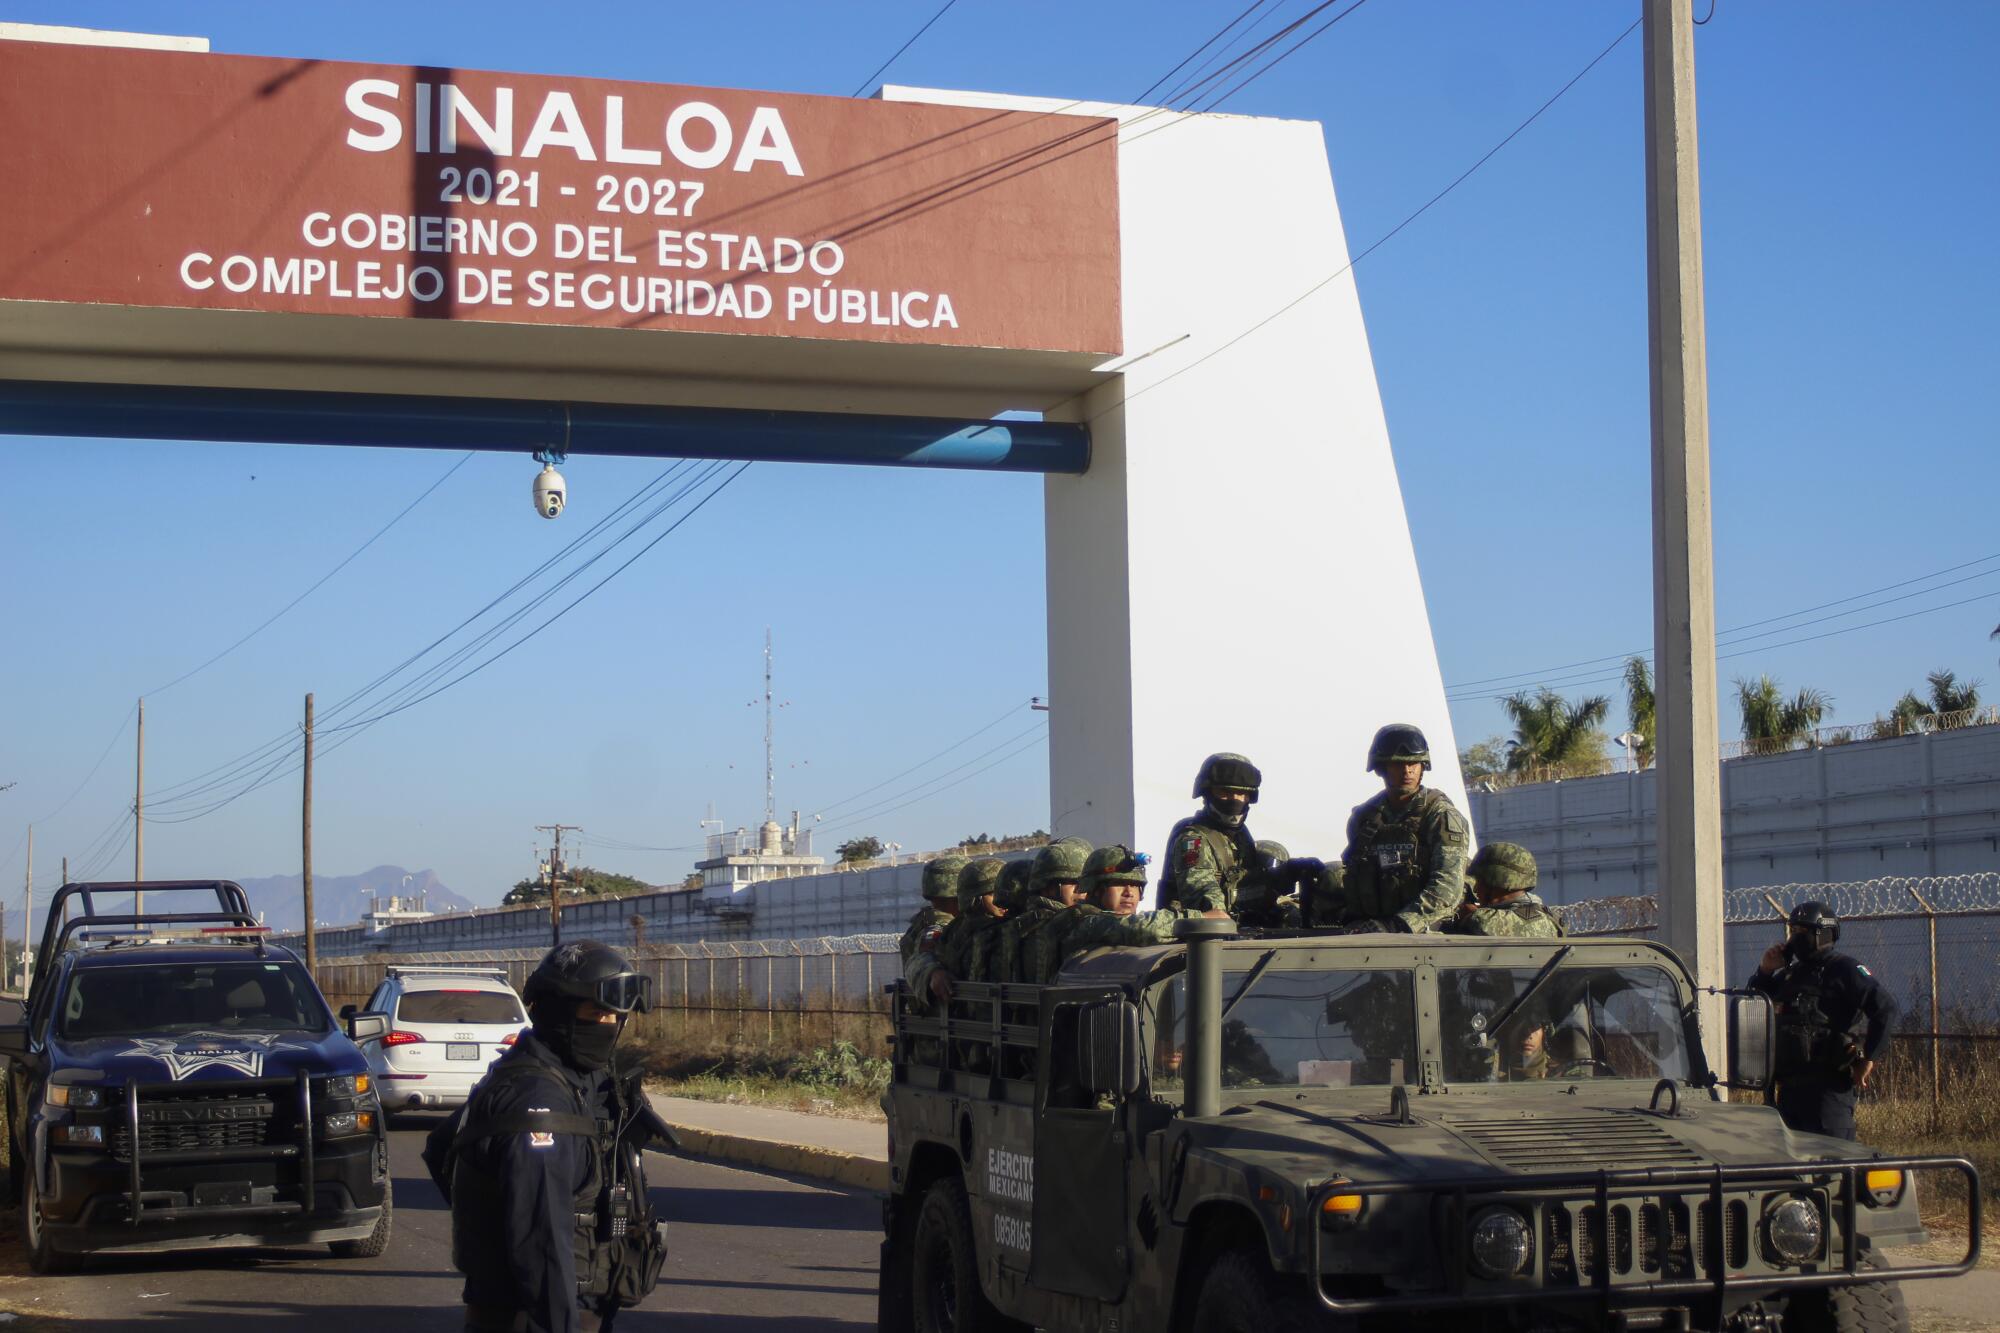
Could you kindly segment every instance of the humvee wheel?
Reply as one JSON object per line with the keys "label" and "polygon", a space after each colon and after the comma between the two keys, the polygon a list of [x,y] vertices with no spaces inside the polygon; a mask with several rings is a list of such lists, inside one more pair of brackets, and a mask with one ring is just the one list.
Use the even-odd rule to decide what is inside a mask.
{"label": "humvee wheel", "polygon": [[[1786,1333],[1910,1333],[1911,1323],[1899,1282],[1883,1281],[1849,1287],[1824,1289],[1801,1294],[1791,1301],[1783,1316]],[[1862,1266],[1879,1270],[1885,1266],[1873,1254],[1862,1257]]]}
{"label": "humvee wheel", "polygon": [[1261,1256],[1241,1249],[1220,1255],[1211,1265],[1202,1282],[1191,1333],[1301,1333],[1333,1326],[1319,1313],[1301,1281],[1282,1279],[1272,1272]]}
{"label": "humvee wheel", "polygon": [[916,1333],[997,1333],[1022,1326],[1000,1315],[987,1300],[980,1285],[976,1247],[972,1231],[969,1202],[961,1181],[953,1175],[936,1180],[927,1191],[916,1219],[914,1244],[909,1266],[911,1281],[911,1307]]}

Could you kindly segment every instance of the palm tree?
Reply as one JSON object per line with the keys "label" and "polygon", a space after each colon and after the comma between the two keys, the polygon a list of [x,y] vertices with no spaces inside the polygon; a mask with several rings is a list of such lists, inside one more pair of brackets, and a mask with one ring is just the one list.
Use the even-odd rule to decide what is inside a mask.
{"label": "palm tree", "polygon": [[1908,691],[1895,703],[1886,719],[1880,720],[1873,727],[1873,738],[1878,739],[1898,737],[1917,731],[1928,711],[1924,702],[1912,691]]}
{"label": "palm tree", "polygon": [[1633,757],[1640,768],[1649,767],[1653,760],[1656,741],[1656,718],[1654,684],[1649,664],[1644,657],[1634,656],[1626,662],[1624,677],[1628,706],[1629,729],[1641,738]]}
{"label": "palm tree", "polygon": [[1971,711],[1978,708],[1980,681],[1974,680],[1959,684],[1953,671],[1940,669],[1927,674],[1931,706],[1928,711],[1934,714],[1952,714]]}
{"label": "palm tree", "polygon": [[1801,688],[1791,700],[1784,699],[1776,680],[1763,674],[1754,685],[1739,678],[1735,681],[1738,691],[1743,736],[1755,753],[1775,753],[1791,748],[1794,742],[1807,739],[1832,708],[1832,697],[1818,689]]}
{"label": "palm tree", "polygon": [[1514,739],[1508,743],[1507,771],[1517,773],[1551,772],[1556,776],[1597,772],[1603,765],[1603,737],[1598,725],[1608,713],[1609,701],[1605,696],[1590,696],[1572,704],[1545,686],[1532,695],[1523,691],[1501,700],[1515,727]]}

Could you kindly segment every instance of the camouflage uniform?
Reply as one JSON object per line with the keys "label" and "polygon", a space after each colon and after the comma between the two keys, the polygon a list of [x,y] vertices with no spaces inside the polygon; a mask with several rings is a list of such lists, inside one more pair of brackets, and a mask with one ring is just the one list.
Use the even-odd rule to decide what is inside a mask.
{"label": "camouflage uniform", "polygon": [[[1063,919],[1051,921],[1052,944],[1057,955],[1048,975],[1052,976],[1068,958],[1092,948],[1108,946],[1136,946],[1168,942],[1178,922],[1202,915],[1200,910],[1176,906],[1123,916],[1082,903]],[[1145,884],[1145,871],[1126,847],[1114,845],[1094,850],[1087,863],[1079,886],[1093,895],[1101,885],[1110,883]]]}
{"label": "camouflage uniform", "polygon": [[1527,938],[1558,938],[1564,933],[1559,922],[1533,891],[1537,882],[1537,867],[1531,852],[1515,843],[1494,843],[1482,848],[1467,867],[1466,878],[1475,895],[1475,904],[1442,928],[1450,933],[1494,937]]}
{"label": "camouflage uniform", "polygon": [[1261,784],[1261,775],[1245,756],[1221,752],[1207,757],[1197,774],[1192,795],[1204,801],[1203,810],[1177,823],[1170,833],[1161,872],[1159,896],[1162,906],[1233,912],[1238,884],[1258,863],[1255,841],[1241,815],[1230,819],[1217,811],[1208,793],[1213,785],[1248,789],[1253,804]]}
{"label": "camouflage uniform", "polygon": [[1091,848],[1087,841],[1074,837],[1064,837],[1042,848],[1032,862],[1029,878],[1029,893],[1020,908],[1004,922],[993,980],[1043,983],[1040,966],[1024,971],[1023,941],[1038,938],[1052,917],[1069,910],[1064,904],[1046,895],[1047,886],[1060,881],[1079,879]]}
{"label": "camouflage uniform", "polygon": [[1470,835],[1466,820],[1446,795],[1433,789],[1419,788],[1413,796],[1398,802],[1384,791],[1355,810],[1348,824],[1348,846],[1343,855],[1344,883],[1337,899],[1337,924],[1393,920],[1411,932],[1430,929],[1450,918],[1462,899],[1465,861]]}
{"label": "camouflage uniform", "polygon": [[922,892],[927,904],[913,916],[899,943],[901,964],[906,974],[926,936],[934,931],[940,934],[952,918],[932,905],[938,899],[956,896],[957,877],[967,858],[954,854],[936,858],[925,864],[922,881]]}
{"label": "camouflage uniform", "polygon": [[990,857],[966,862],[957,878],[959,914],[941,934],[920,951],[905,971],[906,983],[920,995],[927,995],[930,975],[941,966],[955,980],[986,981],[985,968],[995,942],[984,939],[998,930],[1001,920],[980,910],[979,899],[996,892],[1003,862]]}

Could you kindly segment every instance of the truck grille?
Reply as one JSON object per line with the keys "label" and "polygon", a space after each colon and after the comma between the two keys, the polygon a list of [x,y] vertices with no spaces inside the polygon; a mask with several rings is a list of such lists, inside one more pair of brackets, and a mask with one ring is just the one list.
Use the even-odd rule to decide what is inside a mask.
{"label": "truck grille", "polygon": [[[1549,1202],[1544,1213],[1545,1249],[1550,1280],[1570,1284],[1597,1280],[1605,1276],[1607,1262],[1613,1279],[1637,1272],[1676,1281],[1694,1277],[1698,1265],[1704,1276],[1715,1277],[1710,1246],[1715,1224],[1715,1208],[1709,1200],[1690,1208],[1690,1201],[1674,1195],[1656,1199],[1613,1201],[1610,1205],[1609,1253],[1602,1252],[1603,1224],[1597,1204]],[[1725,1200],[1722,1218],[1722,1259],[1727,1271],[1741,1270],[1750,1262],[1748,1205],[1741,1199]]]}
{"label": "truck grille", "polygon": [[1511,1169],[1527,1171],[1597,1168],[1613,1162],[1620,1167],[1699,1165],[1702,1160],[1672,1136],[1646,1120],[1619,1115],[1530,1120],[1500,1119],[1454,1121],[1449,1125],[1493,1161]]}
{"label": "truck grille", "polygon": [[[176,1092],[140,1096],[138,1145],[142,1161],[158,1154],[192,1150],[260,1147],[289,1141],[297,1112],[283,1095],[230,1088],[211,1092]],[[112,1156],[119,1161],[132,1160],[132,1129],[121,1115],[112,1132]]]}

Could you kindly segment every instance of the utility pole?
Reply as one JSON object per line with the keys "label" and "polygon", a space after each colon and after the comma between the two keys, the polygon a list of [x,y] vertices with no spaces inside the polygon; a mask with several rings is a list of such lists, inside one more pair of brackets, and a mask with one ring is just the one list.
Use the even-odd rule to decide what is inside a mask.
{"label": "utility pole", "polygon": [[552,834],[552,846],[547,873],[550,896],[550,910],[553,944],[559,947],[561,943],[561,889],[566,873],[562,855],[562,837],[565,832],[582,832],[581,827],[559,824],[536,826],[536,830]]}
{"label": "utility pole", "polygon": [[[135,771],[134,829],[134,882],[143,882],[143,775],[144,753],[144,696],[138,700],[137,741]],[[135,890],[134,915],[143,914],[143,891]]]}
{"label": "utility pole", "polygon": [[314,737],[314,694],[310,692],[305,695],[302,808],[302,901],[304,917],[305,961],[308,973],[316,978],[316,937],[313,895],[312,824]]}
{"label": "utility pole", "polygon": [[772,633],[767,625],[764,659],[764,700],[765,722],[764,734],[765,754],[765,824],[775,822],[774,762]]}
{"label": "utility pole", "polygon": [[[1655,633],[1658,898],[1661,939],[1685,959],[1701,988],[1724,986],[1723,880],[1705,331],[1691,0],[1643,0]],[[1721,1055],[1721,997],[1705,996],[1700,1006],[1703,1029]]]}

